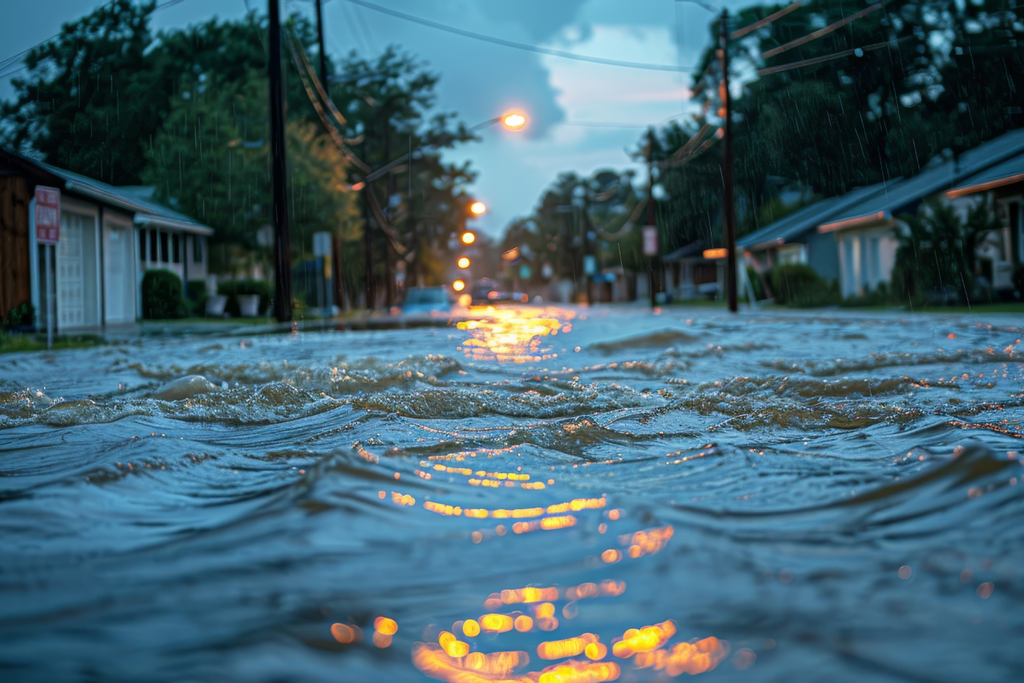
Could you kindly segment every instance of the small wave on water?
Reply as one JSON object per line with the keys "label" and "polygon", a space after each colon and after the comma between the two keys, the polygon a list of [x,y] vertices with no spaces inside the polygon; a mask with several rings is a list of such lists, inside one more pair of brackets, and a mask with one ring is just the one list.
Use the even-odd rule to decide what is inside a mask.
{"label": "small wave on water", "polygon": [[1024,380],[1019,328],[1009,321],[978,325],[957,319],[744,315],[523,307],[482,312],[449,328],[159,340],[82,350],[6,356],[0,391],[0,663],[5,680],[48,681],[487,681],[663,681],[686,673],[714,680],[1003,681],[1024,677],[1015,637],[1023,630]]}

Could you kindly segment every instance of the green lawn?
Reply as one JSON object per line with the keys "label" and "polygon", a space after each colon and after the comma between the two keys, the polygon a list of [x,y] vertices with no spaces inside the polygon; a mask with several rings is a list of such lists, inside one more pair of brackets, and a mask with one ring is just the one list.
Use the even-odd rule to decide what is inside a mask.
{"label": "green lawn", "polygon": [[[46,335],[28,334],[11,334],[0,330],[0,353],[6,353],[47,350]],[[59,335],[54,337],[52,350],[91,347],[101,345],[105,343],[101,336],[90,334],[80,335]]]}

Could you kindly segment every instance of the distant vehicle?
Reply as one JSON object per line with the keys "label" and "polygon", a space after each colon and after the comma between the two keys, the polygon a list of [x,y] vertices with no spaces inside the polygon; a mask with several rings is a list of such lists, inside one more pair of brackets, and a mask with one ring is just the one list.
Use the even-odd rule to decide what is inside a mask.
{"label": "distant vehicle", "polygon": [[449,313],[452,309],[452,302],[446,287],[414,287],[409,289],[402,307],[403,313]]}
{"label": "distant vehicle", "polygon": [[501,287],[499,283],[489,278],[484,278],[477,281],[472,287],[470,292],[471,298],[473,304],[481,304],[494,303],[504,299],[508,299],[508,293],[501,291]]}
{"label": "distant vehicle", "polygon": [[503,289],[499,283],[488,278],[485,278],[478,281],[471,289],[471,295],[472,303],[478,305],[485,304],[508,303],[526,303],[530,300],[527,294],[519,292],[510,292]]}

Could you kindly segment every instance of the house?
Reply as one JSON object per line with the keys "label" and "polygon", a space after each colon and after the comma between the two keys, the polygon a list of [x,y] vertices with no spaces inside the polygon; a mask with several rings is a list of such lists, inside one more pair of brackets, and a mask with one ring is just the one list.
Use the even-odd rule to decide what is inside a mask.
{"label": "house", "polygon": [[835,239],[818,231],[818,226],[829,221],[835,216],[851,210],[885,191],[885,183],[854,189],[844,194],[820,200],[737,240],[737,247],[743,250],[746,263],[760,273],[778,264],[791,263],[801,263],[809,265],[825,280],[838,280],[840,276],[840,265]]}
{"label": "house", "polygon": [[[48,292],[54,292],[54,328],[60,332],[94,329],[133,322],[142,316],[141,283],[145,270],[159,268],[173,271],[186,281],[206,278],[208,259],[207,238],[214,233],[211,228],[151,201],[145,189],[115,187],[0,148],[0,318],[5,318],[20,305],[32,304],[36,328],[46,327]],[[36,186],[55,188],[60,191],[60,240],[54,247],[36,242]],[[47,251],[51,257],[55,283],[48,287],[45,281]]]}
{"label": "house", "polygon": [[1024,128],[1003,134],[964,153],[957,158],[938,160],[914,176],[884,183],[883,190],[850,205],[843,211],[833,213],[816,227],[821,236],[831,235],[836,242],[839,270],[840,293],[844,298],[860,296],[889,281],[898,245],[898,231],[905,229],[899,218],[899,214],[915,214],[923,200],[936,195],[950,199],[944,192],[1024,154]]}
{"label": "house", "polygon": [[[969,194],[943,195],[945,191],[978,178],[976,185],[983,186],[995,181],[983,174],[996,173],[996,180],[1015,177],[1013,160],[1024,154],[1024,129],[1017,129],[976,147],[952,159],[937,158],[917,175],[883,182],[818,201],[739,239],[737,244],[744,252],[746,263],[760,273],[779,263],[807,263],[825,280],[838,280],[841,295],[845,298],[858,297],[889,283],[899,244],[899,233],[907,228],[899,219],[899,214],[914,214],[925,199],[939,194],[949,200]],[[1005,189],[1000,190],[1008,227],[1020,222],[1021,203],[1013,200],[1011,180]],[[999,267],[1000,279],[1005,277],[1006,267]]]}
{"label": "house", "polygon": [[674,251],[661,259],[663,270],[662,280],[666,291],[673,300],[690,300],[700,298],[714,298],[724,291],[726,277],[725,262],[715,254],[705,254],[705,252],[719,250],[704,250],[704,241],[699,239]]}
{"label": "house", "polygon": [[964,179],[945,193],[948,200],[958,200],[962,198],[991,198],[995,205],[997,218],[1002,225],[999,231],[992,231],[982,240],[978,255],[990,263],[992,289],[1005,291],[1014,288],[1012,277],[1015,270],[1024,267],[1024,153],[1019,153],[1009,159]]}

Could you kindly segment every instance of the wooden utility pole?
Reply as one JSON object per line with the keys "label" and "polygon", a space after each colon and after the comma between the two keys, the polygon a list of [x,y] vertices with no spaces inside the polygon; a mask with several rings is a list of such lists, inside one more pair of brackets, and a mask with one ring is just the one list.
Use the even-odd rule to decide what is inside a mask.
{"label": "wooden utility pole", "polygon": [[[348,309],[342,269],[340,241],[336,230],[331,233],[331,240],[332,282],[335,302],[339,309],[343,311]],[[330,88],[328,80],[327,65],[324,36],[322,5],[322,0],[316,0],[316,13],[319,51],[319,77],[325,93],[330,97]]]}
{"label": "wooden utility pole", "polygon": [[731,100],[729,88],[728,11],[723,9],[720,22],[719,41],[719,49],[722,71],[722,78],[720,90],[724,119],[723,128],[722,151],[723,199],[722,215],[723,235],[727,252],[727,287],[728,307],[731,312],[738,312],[737,295],[737,271],[733,181],[733,173],[731,111]]}
{"label": "wooden utility pole", "polygon": [[[648,187],[647,225],[656,227],[656,208],[654,194],[654,179],[653,175],[654,167],[653,161],[654,145],[654,130],[652,126],[648,130],[647,158],[649,182]],[[653,309],[656,305],[656,284],[661,279],[656,277],[655,270],[656,266],[660,266],[660,261],[658,255],[650,255],[648,259],[650,301]]]}
{"label": "wooden utility pole", "polygon": [[286,157],[284,129],[285,117],[281,57],[279,7],[278,0],[268,0],[269,30],[269,55],[268,64],[270,112],[271,169],[273,197],[272,209],[275,239],[275,280],[274,313],[279,323],[292,321],[292,302],[290,240],[286,188]]}

